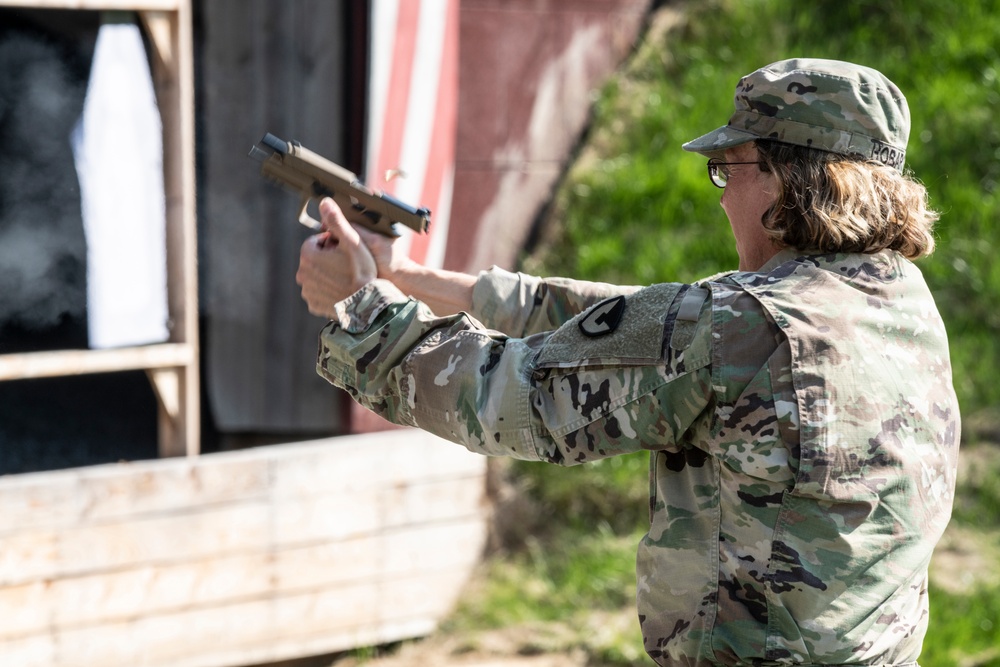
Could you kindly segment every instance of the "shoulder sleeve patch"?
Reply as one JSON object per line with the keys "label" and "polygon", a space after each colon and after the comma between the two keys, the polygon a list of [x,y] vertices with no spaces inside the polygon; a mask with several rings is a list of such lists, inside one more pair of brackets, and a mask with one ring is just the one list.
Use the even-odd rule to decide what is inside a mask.
{"label": "shoulder sleeve patch", "polygon": [[624,294],[608,299],[597,304],[589,309],[578,323],[579,329],[585,336],[592,337],[602,336],[610,333],[617,329],[625,310],[626,300]]}

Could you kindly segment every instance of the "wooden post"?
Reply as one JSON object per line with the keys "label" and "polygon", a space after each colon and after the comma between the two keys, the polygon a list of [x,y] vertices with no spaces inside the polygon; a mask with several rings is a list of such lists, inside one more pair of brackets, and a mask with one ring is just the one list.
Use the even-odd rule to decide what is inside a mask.
{"label": "wooden post", "polygon": [[[169,289],[168,303],[172,321],[171,340],[189,345],[195,363],[170,370],[169,374],[159,370],[149,374],[160,399],[160,425],[159,448],[160,456],[197,455],[200,450],[200,400],[197,359],[198,355],[198,328],[196,240],[195,217],[193,42],[192,36],[190,0],[178,0],[176,11],[146,10],[139,14],[156,53],[153,70],[164,133],[164,188],[166,200],[167,278]],[[174,398],[166,392],[177,392],[177,411],[165,409]]]}

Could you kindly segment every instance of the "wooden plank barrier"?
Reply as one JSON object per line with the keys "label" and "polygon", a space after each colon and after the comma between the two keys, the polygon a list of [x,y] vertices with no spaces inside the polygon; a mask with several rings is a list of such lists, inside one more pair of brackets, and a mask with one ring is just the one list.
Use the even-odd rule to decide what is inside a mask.
{"label": "wooden plank barrier", "polygon": [[0,644],[0,664],[27,667],[95,666],[216,667],[266,662],[349,649],[427,634],[449,610],[480,556],[486,539],[485,459],[422,432],[402,430],[209,455],[0,477]]}

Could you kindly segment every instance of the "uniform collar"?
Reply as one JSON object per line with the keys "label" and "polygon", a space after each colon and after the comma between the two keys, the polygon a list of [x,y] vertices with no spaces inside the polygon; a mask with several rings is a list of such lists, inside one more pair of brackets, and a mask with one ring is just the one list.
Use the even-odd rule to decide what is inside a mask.
{"label": "uniform collar", "polygon": [[790,261],[807,254],[793,248],[784,248],[777,253],[754,273],[760,273],[764,274],[769,273],[779,266]]}

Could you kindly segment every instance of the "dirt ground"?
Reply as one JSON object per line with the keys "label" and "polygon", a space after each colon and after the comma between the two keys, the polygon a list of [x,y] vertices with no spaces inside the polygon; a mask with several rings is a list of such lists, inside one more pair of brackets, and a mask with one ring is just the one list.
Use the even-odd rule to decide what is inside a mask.
{"label": "dirt ground", "polygon": [[405,644],[392,654],[387,656],[362,659],[351,658],[334,662],[330,667],[413,667],[417,666],[440,667],[580,667],[586,664],[586,658],[581,655],[550,653],[534,655],[518,655],[515,643],[504,639],[503,632],[499,632],[492,646],[482,646],[469,651],[450,640],[433,637]]}

